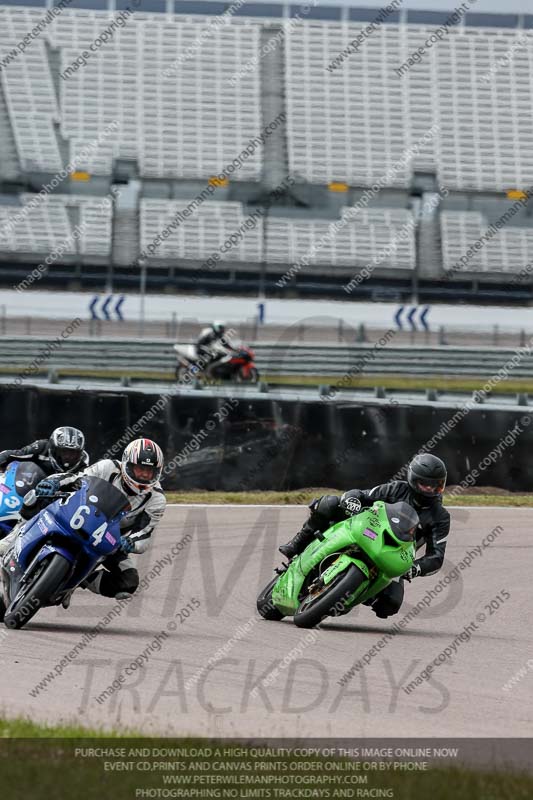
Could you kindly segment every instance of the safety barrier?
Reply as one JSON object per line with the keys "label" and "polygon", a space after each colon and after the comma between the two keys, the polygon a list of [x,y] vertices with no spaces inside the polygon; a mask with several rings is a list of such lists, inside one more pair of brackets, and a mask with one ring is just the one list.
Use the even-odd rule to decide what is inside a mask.
{"label": "safety barrier", "polygon": [[[291,342],[263,343],[254,345],[258,367],[263,374],[278,375],[317,375],[334,376],[366,374],[406,374],[418,376],[459,376],[488,377],[497,373],[518,353],[512,371],[513,377],[533,377],[533,353],[524,348],[468,348],[396,346],[383,338],[374,344],[330,345],[303,345]],[[67,338],[61,341],[46,358],[40,358],[47,345],[54,341],[36,337],[1,337],[1,348],[0,372],[16,375],[37,360],[40,373],[53,368],[82,376],[95,371],[119,374],[138,373],[172,375],[176,361],[172,345],[168,340]]]}
{"label": "safety barrier", "polygon": [[4,421],[0,448],[16,447],[47,435],[59,424],[71,424],[84,429],[92,460],[105,456],[118,457],[127,442],[141,435],[154,438],[164,449],[167,464],[164,483],[167,488],[196,488],[238,491],[257,489],[294,489],[318,485],[334,487],[370,486],[394,476],[402,478],[404,465],[417,451],[424,448],[444,458],[448,466],[450,483],[462,482],[477,469],[476,484],[497,486],[516,491],[530,491],[533,484],[533,463],[530,456],[533,446],[531,416],[522,409],[491,409],[481,405],[441,407],[408,403],[338,402],[336,398],[307,400],[255,395],[244,400],[221,392],[184,392],[162,395],[128,389],[106,392],[29,387],[17,389],[0,387],[0,410]]}

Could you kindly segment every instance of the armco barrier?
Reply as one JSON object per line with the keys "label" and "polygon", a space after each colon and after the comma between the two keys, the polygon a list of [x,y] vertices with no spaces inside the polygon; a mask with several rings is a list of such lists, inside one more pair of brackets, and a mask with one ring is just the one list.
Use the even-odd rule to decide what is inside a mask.
{"label": "armco barrier", "polygon": [[[277,399],[268,395],[238,401],[221,395],[184,393],[168,397],[131,390],[101,393],[30,387],[23,389],[0,389],[0,410],[3,423],[0,448],[16,447],[47,435],[58,425],[69,424],[82,428],[86,433],[88,449],[94,461],[115,446],[112,455],[119,457],[126,442],[140,435],[152,437],[162,445],[169,468],[163,482],[166,488],[198,488],[226,490],[287,489],[315,486],[347,487],[370,486],[390,478],[451,419],[458,409],[404,404],[386,405],[358,402]],[[518,409],[500,410],[477,407],[473,409],[430,449],[444,459],[449,467],[449,483],[460,483],[474,466],[480,464],[518,422],[522,430],[511,445],[502,447],[501,456],[481,471],[477,484],[529,492],[533,485],[533,425],[529,425],[530,415]]]}
{"label": "armco barrier", "polygon": [[[342,345],[303,345],[295,341],[253,344],[260,373],[271,375],[314,375],[405,374],[420,376],[470,376],[489,377],[497,373],[519,352],[520,358],[511,371],[514,378],[533,378],[533,352],[507,348],[405,346],[396,346],[393,339],[383,338],[380,343]],[[38,358],[49,340],[38,337],[2,337],[2,358],[0,364],[0,373],[16,376],[33,363],[38,362],[40,371],[45,373],[51,368],[81,375],[97,371],[116,373],[166,374],[170,379],[174,372],[177,357],[169,340],[109,339],[88,339],[72,337],[63,341],[60,346],[44,358]]]}

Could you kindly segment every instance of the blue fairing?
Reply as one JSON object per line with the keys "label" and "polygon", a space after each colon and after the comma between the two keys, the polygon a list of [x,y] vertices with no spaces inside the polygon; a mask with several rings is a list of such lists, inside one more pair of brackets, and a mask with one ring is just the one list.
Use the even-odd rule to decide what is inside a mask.
{"label": "blue fairing", "polygon": [[12,461],[0,476],[0,539],[3,534],[9,533],[19,519],[19,515],[24,496],[44,478],[45,474],[41,468],[33,462]]}
{"label": "blue fairing", "polygon": [[74,588],[106,558],[116,552],[120,543],[120,521],[127,498],[107,482],[97,478],[83,478],[81,489],[65,498],[55,501],[23,526],[15,544],[14,555],[21,573],[25,573],[31,565],[33,569],[37,563],[54,553],[59,553],[72,564],[72,571],[68,580],[63,586],[64,590]]}

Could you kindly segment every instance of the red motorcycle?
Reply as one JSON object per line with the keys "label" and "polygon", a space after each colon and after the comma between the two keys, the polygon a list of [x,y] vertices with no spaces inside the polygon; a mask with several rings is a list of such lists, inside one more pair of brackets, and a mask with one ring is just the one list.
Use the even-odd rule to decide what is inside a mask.
{"label": "red motorcycle", "polygon": [[259,373],[255,363],[255,354],[250,347],[241,346],[239,350],[229,354],[222,359],[209,366],[206,371],[208,375],[216,379],[225,380],[231,380],[238,382],[257,383],[259,379]]}
{"label": "red motorcycle", "polygon": [[177,355],[176,378],[179,382],[187,374],[214,380],[228,380],[243,383],[257,383],[259,379],[259,373],[255,363],[255,354],[250,348],[242,346],[230,353],[224,351],[224,355],[213,362],[204,367],[197,355],[194,345],[177,345],[173,346]]}

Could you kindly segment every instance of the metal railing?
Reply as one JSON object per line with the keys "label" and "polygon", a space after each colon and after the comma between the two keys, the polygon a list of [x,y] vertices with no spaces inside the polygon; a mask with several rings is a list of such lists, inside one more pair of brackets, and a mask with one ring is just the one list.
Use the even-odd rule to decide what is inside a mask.
{"label": "metal railing", "polygon": [[[331,345],[260,342],[254,344],[257,365],[262,374],[274,376],[293,375],[324,377],[370,375],[435,376],[452,377],[463,376],[482,377],[494,375],[508,362],[514,349],[440,347],[436,346],[398,346],[395,341],[381,348],[371,344]],[[47,343],[53,341],[38,337],[15,337],[3,336],[1,342],[0,373],[17,375],[23,371],[29,374],[45,374],[51,369],[73,375],[82,375],[108,374],[171,378],[176,364],[176,357],[171,342],[164,339],[70,338],[63,341],[53,351],[46,355]],[[524,354],[512,369],[512,376],[518,378],[533,378],[533,354]]]}

